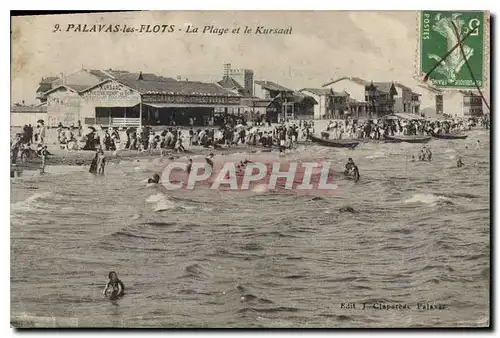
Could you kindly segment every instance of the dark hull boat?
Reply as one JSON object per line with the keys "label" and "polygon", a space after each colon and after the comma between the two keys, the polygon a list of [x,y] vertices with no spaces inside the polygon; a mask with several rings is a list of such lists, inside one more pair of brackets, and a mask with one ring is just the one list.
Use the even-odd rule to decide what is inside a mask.
{"label": "dark hull boat", "polygon": [[319,138],[311,135],[310,137],[312,141],[312,142],[317,143],[321,145],[326,146],[340,148],[354,148],[359,145],[359,142],[355,141],[354,142],[349,140],[330,140],[322,138]]}
{"label": "dark hull boat", "polygon": [[438,139],[465,139],[469,136],[468,135],[450,134],[433,134],[433,138],[434,137]]}
{"label": "dark hull boat", "polygon": [[431,136],[421,136],[417,135],[405,136],[393,136],[385,135],[385,137],[386,141],[393,142],[397,142],[418,143],[426,143],[431,140]]}

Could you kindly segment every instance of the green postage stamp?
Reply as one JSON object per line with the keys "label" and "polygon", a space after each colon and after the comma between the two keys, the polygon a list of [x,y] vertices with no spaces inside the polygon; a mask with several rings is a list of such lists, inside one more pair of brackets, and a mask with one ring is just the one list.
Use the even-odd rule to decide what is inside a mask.
{"label": "green postage stamp", "polygon": [[487,79],[489,50],[489,12],[481,11],[421,11],[419,17],[419,47],[418,68],[419,78],[426,78],[434,87],[464,89],[483,88]]}

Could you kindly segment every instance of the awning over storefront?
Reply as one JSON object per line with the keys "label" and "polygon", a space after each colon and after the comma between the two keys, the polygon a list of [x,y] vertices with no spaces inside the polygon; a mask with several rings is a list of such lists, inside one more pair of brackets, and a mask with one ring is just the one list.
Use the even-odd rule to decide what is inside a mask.
{"label": "awning over storefront", "polygon": [[414,114],[406,113],[396,113],[394,114],[390,114],[383,117],[382,119],[394,119],[413,120],[424,120],[426,119],[422,117]]}
{"label": "awning over storefront", "polygon": [[161,108],[172,107],[173,105],[169,103],[143,103],[143,105],[145,105],[156,108]]}
{"label": "awning over storefront", "polygon": [[[228,107],[227,105],[219,104],[194,104],[172,103],[143,103],[144,106],[147,106],[155,108],[215,108]],[[233,108],[237,108],[241,106],[230,106],[228,106],[230,107]]]}

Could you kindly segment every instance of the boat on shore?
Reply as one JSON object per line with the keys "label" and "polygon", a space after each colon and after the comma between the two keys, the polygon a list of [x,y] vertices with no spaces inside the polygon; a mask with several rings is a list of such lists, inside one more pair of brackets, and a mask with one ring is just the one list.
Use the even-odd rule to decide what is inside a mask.
{"label": "boat on shore", "polygon": [[312,142],[317,143],[321,145],[326,146],[340,148],[354,148],[359,145],[359,142],[355,141],[347,140],[332,140],[316,137],[312,135],[311,134],[310,138]]}
{"label": "boat on shore", "polygon": [[467,135],[453,133],[449,133],[451,134],[433,134],[432,136],[438,139],[465,139],[469,136]]}
{"label": "boat on shore", "polygon": [[430,136],[410,135],[396,136],[385,135],[384,138],[385,136],[386,141],[391,142],[398,142],[417,143],[426,143],[431,140],[432,137]]}

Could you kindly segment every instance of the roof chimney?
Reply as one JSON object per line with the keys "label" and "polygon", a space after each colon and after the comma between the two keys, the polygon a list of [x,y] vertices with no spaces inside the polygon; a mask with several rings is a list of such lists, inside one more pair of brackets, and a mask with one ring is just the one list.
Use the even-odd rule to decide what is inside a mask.
{"label": "roof chimney", "polygon": [[143,77],[142,71],[141,70],[138,76],[137,80],[144,80]]}
{"label": "roof chimney", "polygon": [[228,77],[229,76],[230,68],[231,70],[231,65],[230,63],[226,63],[225,65],[224,63],[223,74],[224,78]]}

